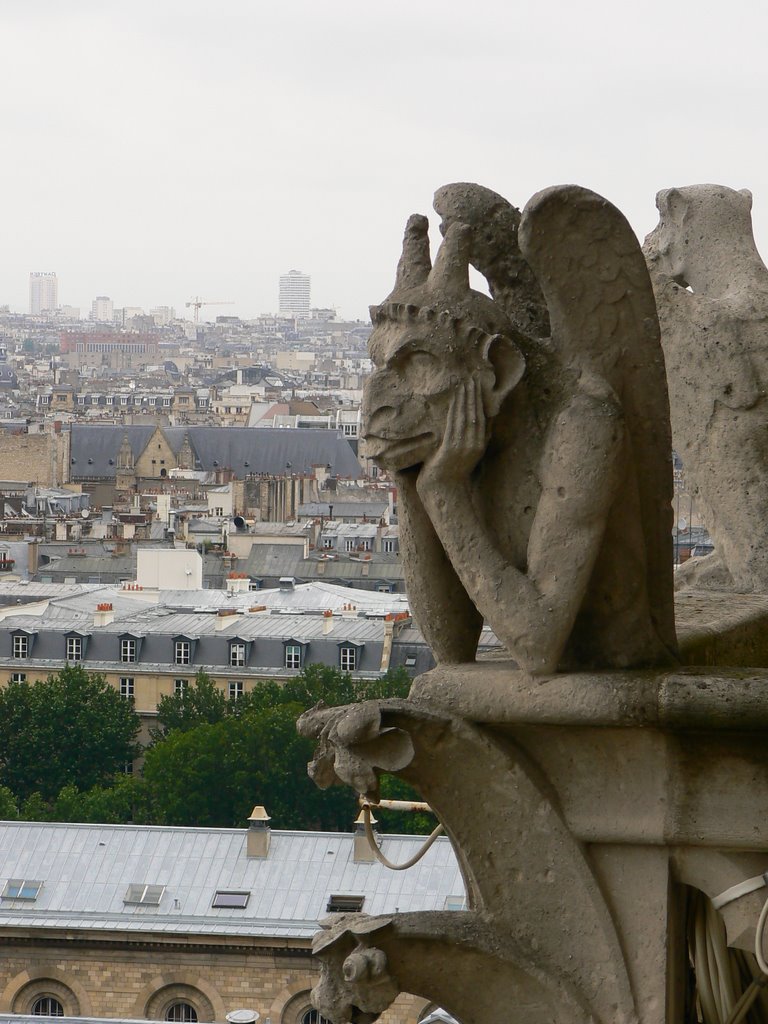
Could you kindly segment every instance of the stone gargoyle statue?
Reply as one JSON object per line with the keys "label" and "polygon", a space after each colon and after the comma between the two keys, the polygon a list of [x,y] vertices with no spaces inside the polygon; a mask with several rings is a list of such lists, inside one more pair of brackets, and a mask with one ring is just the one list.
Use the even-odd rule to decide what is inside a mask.
{"label": "stone gargoyle statue", "polygon": [[662,191],[656,195],[660,221],[644,245],[659,314],[671,399],[673,444],[683,461],[688,484],[716,546],[713,555],[694,561],[679,574],[697,585],[764,594],[768,592],[768,539],[766,533],[768,494],[768,273],[755,245],[751,220],[752,194],[716,185],[696,185]]}
{"label": "stone gargoyle statue", "polygon": [[[375,368],[364,391],[363,430],[368,453],[397,479],[403,563],[413,613],[440,664],[473,662],[483,621],[488,622],[520,668],[529,673],[668,664],[676,659],[672,576],[671,445],[665,371],[652,289],[641,248],[625,218],[613,205],[587,189],[570,185],[546,189],[532,197],[521,215],[502,197],[478,185],[449,185],[435,196],[444,238],[432,266],[426,217],[412,216],[408,223],[394,291],[372,311],[374,329],[368,346]],[[470,263],[487,277],[491,298],[469,288]]]}

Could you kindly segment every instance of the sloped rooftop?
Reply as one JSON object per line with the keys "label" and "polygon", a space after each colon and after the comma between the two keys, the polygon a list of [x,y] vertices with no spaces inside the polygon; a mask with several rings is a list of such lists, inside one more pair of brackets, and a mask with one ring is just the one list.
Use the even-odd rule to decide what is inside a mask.
{"label": "sloped rooftop", "polygon": [[[415,867],[397,873],[376,862],[354,863],[352,833],[273,831],[267,859],[246,857],[247,830],[168,827],[2,822],[0,826],[0,892],[10,879],[42,882],[36,900],[0,898],[0,925],[4,927],[231,935],[309,939],[326,913],[330,895],[364,895],[363,911],[373,914],[444,909],[447,897],[463,897],[464,887],[451,843],[441,836]],[[382,851],[390,860],[401,862],[415,854],[424,841],[421,837],[389,836],[382,839]],[[157,906],[124,902],[130,885],[164,886]],[[250,893],[244,908],[212,907],[216,891]]]}

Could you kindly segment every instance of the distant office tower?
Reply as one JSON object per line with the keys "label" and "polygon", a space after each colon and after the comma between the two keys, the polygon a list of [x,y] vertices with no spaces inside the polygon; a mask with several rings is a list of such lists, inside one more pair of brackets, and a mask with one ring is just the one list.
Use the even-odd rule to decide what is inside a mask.
{"label": "distant office tower", "polygon": [[31,272],[29,280],[30,300],[30,314],[35,315],[43,312],[56,310],[58,305],[58,286],[56,273],[51,272]]}
{"label": "distant office tower", "polygon": [[293,270],[279,278],[279,315],[305,319],[309,318],[310,306],[310,276],[295,270]]}
{"label": "distant office tower", "polygon": [[104,296],[98,296],[93,300],[91,310],[90,318],[92,321],[107,322],[112,322],[114,318],[114,307],[111,298]]}

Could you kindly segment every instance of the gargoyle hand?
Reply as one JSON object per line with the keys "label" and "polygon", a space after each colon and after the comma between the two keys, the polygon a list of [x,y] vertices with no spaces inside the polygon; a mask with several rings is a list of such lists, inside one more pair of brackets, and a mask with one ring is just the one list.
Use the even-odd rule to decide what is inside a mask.
{"label": "gargoyle hand", "polygon": [[419,474],[417,485],[420,494],[433,487],[453,482],[462,482],[470,475],[485,451],[488,441],[488,423],[484,412],[482,386],[478,375],[474,375],[471,379],[460,384],[450,403],[443,440],[439,448],[425,463]]}

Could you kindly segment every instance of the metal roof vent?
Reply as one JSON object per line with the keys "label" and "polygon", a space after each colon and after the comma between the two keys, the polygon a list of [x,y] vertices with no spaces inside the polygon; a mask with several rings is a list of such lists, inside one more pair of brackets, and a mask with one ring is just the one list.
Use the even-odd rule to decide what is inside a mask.
{"label": "metal roof vent", "polygon": [[[364,818],[364,814],[362,809],[355,821],[355,829],[353,843],[353,863],[370,863],[376,860],[375,854],[368,840],[365,829]],[[375,836],[377,820],[371,813],[371,824]]]}
{"label": "metal roof vent", "polygon": [[295,588],[295,577],[289,576],[279,577],[279,587],[281,591],[293,591]]}
{"label": "metal roof vent", "polygon": [[268,857],[271,837],[271,831],[268,823],[271,819],[263,805],[258,805],[253,808],[251,815],[248,819],[249,825],[247,834],[246,853],[247,858],[259,858],[264,859]]}

